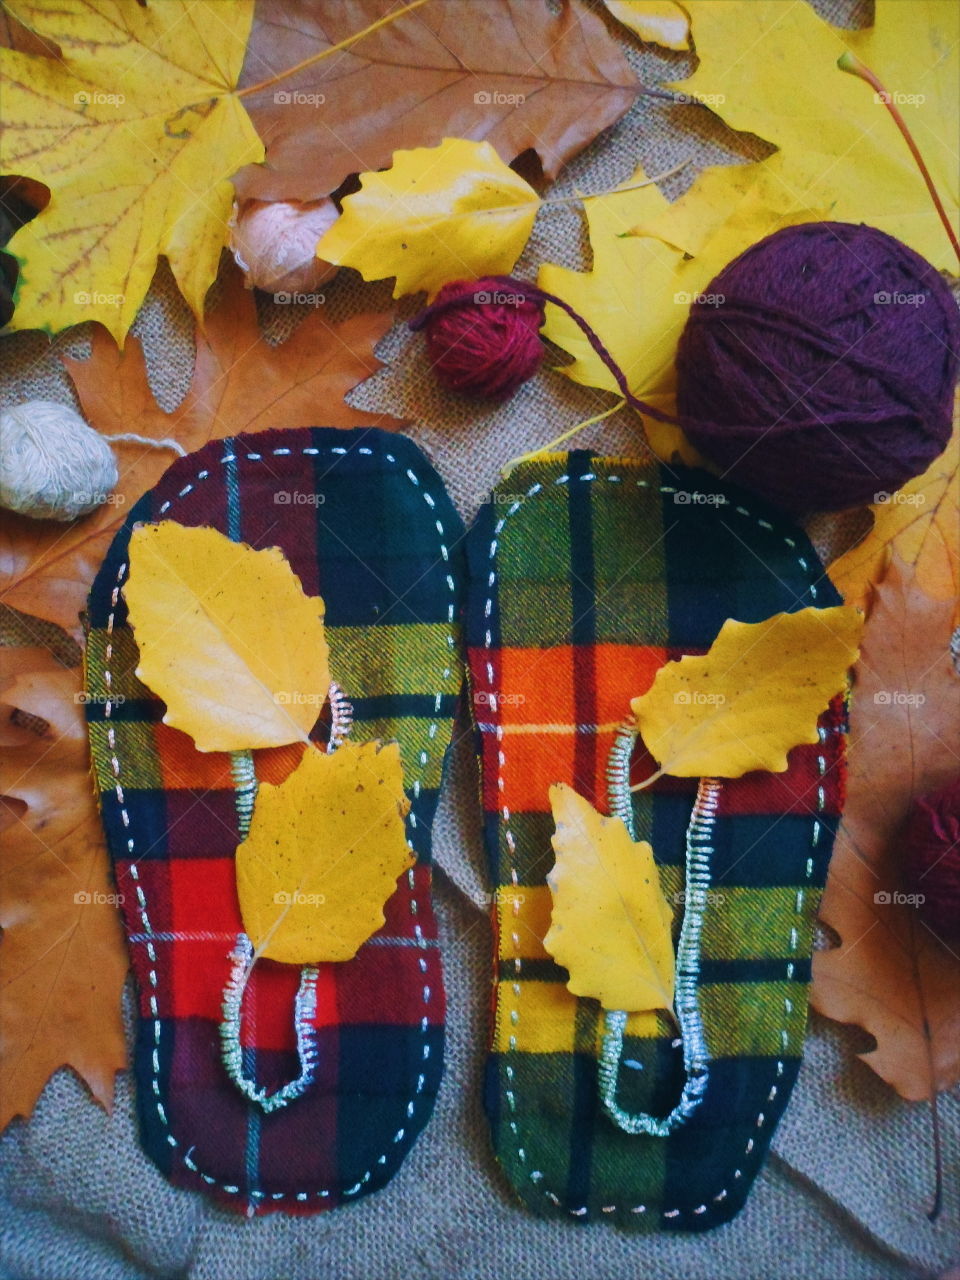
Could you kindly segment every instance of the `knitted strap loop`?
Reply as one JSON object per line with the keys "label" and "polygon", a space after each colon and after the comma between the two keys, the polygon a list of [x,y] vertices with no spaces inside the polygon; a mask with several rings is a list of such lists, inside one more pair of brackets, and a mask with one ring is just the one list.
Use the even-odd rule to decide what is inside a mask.
{"label": "knitted strap loop", "polygon": [[300,983],[294,1006],[294,1018],[300,1074],[272,1093],[258,1086],[244,1074],[240,1029],[243,997],[255,963],[251,939],[244,933],[240,933],[231,956],[233,963],[224,991],[223,1004],[223,1020],[220,1027],[221,1055],[229,1077],[246,1097],[259,1105],[267,1113],[280,1109],[302,1095],[314,1081],[317,1058],[315,1026],[317,967],[305,965],[301,971]]}
{"label": "knitted strap loop", "polygon": [[[698,1000],[698,987],[703,919],[711,883],[710,855],[714,852],[710,841],[721,788],[719,779],[701,778],[686,834],[686,867],[683,921],[677,951],[676,1012],[681,1032],[686,1078],[679,1102],[667,1116],[659,1117],[644,1113],[631,1113],[618,1106],[617,1097],[627,1015],[623,1010],[607,1011],[598,1072],[599,1095],[606,1114],[625,1133],[665,1137],[691,1117],[707,1089],[709,1057]],[[632,839],[637,840],[630,791],[630,762],[637,729],[631,723],[619,730],[609,758],[610,805],[612,813],[623,821]]]}

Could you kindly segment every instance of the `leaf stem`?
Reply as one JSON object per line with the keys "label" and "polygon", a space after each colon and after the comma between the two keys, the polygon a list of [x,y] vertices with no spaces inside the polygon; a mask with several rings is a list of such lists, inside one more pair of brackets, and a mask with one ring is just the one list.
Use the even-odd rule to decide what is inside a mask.
{"label": "leaf stem", "polygon": [[837,65],[841,70],[856,75],[871,86],[887,108],[903,137],[916,163],[953,248],[960,261],[960,242],[951,224],[923,158],[903,117],[889,92],[874,72],[848,49],[838,60]]}
{"label": "leaf stem", "polygon": [[661,768],[645,779],[637,784],[633,784],[630,788],[631,793],[639,791],[647,788],[662,777],[666,776],[667,772],[665,768]]}
{"label": "leaf stem", "polygon": [[408,4],[392,13],[386,15],[334,45],[330,46],[269,78],[240,90],[235,90],[233,96],[240,98],[248,97],[262,91],[337,52],[347,49],[368,35],[385,26],[391,24],[406,14],[421,7],[428,0],[412,0]]}

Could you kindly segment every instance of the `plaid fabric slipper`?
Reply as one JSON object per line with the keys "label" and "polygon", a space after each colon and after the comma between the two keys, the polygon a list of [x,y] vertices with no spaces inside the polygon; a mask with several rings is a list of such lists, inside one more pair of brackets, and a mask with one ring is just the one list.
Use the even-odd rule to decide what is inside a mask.
{"label": "plaid fabric slipper", "polygon": [[[498,1159],[515,1190],[535,1213],[584,1221],[599,1217],[633,1230],[702,1230],[728,1220],[741,1208],[796,1079],[804,1039],[814,920],[842,800],[843,706],[840,697],[821,720],[819,745],[794,749],[784,774],[755,773],[733,781],[663,779],[633,796],[628,787],[655,768],[627,724],[630,699],[646,691],[665,660],[707,651],[727,617],[755,623],[777,612],[840,603],[804,533],[706,475],[575,452],[522,464],[498,487],[468,536],[467,652],[482,763],[486,843],[495,885],[495,1019],[485,1098]],[[546,878],[553,864],[549,785],[566,782],[601,810],[621,815],[634,837],[652,842],[667,899],[677,903],[678,1003],[683,1035],[661,1014],[605,1014],[594,1000],[576,998],[543,945],[552,910]]]}
{"label": "plaid fabric slipper", "polygon": [[[322,428],[266,432],[214,443],[173,465],[156,488],[137,503],[109,552],[90,594],[87,657],[88,718],[95,777],[140,996],[135,1062],[142,1146],[173,1183],[206,1191],[241,1213],[324,1211],[380,1188],[393,1176],[432,1111],[443,1062],[444,993],[431,898],[431,826],[462,676],[457,650],[462,528],[437,475],[408,438],[378,431]],[[385,907],[386,922],[350,962],[303,968],[259,960],[243,992],[236,981],[245,956],[234,874],[234,852],[249,819],[258,781],[280,782],[299,761],[302,745],[250,753],[199,753],[188,736],[161,723],[164,706],[134,675],[138,656],[123,597],[129,535],[135,523],[166,518],[188,525],[212,525],[238,542],[282,548],[307,593],[323,596],[334,684],[313,738],[335,748],[341,737],[399,741],[411,807],[406,830],[417,861]]]}

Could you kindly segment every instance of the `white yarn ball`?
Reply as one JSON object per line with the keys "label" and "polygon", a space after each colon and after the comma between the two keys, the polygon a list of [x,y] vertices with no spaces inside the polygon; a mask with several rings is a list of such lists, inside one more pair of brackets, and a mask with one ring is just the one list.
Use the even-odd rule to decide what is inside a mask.
{"label": "white yarn ball", "polygon": [[116,462],[108,441],[93,429],[70,407],[58,402],[33,400],[0,411],[0,505],[14,511],[37,518],[71,521],[104,503],[119,479]]}
{"label": "white yarn ball", "polygon": [[230,247],[238,264],[245,272],[247,285],[271,292],[312,292],[337,273],[337,267],[316,257],[316,245],[339,215],[335,204],[328,198],[308,203],[250,200],[235,208],[231,226]]}

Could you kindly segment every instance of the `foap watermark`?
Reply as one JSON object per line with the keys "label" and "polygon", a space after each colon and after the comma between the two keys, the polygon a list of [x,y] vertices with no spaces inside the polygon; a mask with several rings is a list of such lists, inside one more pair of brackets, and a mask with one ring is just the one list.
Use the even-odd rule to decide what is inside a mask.
{"label": "foap watermark", "polygon": [[873,495],[873,503],[880,505],[886,504],[897,505],[914,506],[918,507],[926,504],[926,494],[920,493],[912,493],[879,491]]}
{"label": "foap watermark", "polygon": [[925,305],[928,296],[923,292],[916,292],[892,291],[880,290],[873,295],[874,305],[889,305],[912,306],[916,307]]}
{"label": "foap watermark", "polygon": [[922,905],[926,900],[926,896],[921,893],[906,893],[899,891],[889,891],[881,890],[874,893],[873,900],[876,905],[913,906]]}
{"label": "foap watermark", "polygon": [[529,299],[527,294],[520,292],[513,292],[501,290],[482,290],[474,292],[473,301],[475,305],[496,305],[517,307],[522,305]]}
{"label": "foap watermark", "polygon": [[74,304],[80,306],[96,305],[101,306],[122,306],[125,301],[125,295],[121,293],[109,293],[98,291],[89,291],[81,290],[74,293],[73,298]]}
{"label": "foap watermark", "polygon": [[273,100],[276,105],[311,106],[316,107],[324,105],[327,97],[321,93],[306,92],[298,90],[276,90],[273,96]]}
{"label": "foap watermark", "polygon": [[514,506],[520,506],[526,499],[527,495],[520,493],[502,493],[498,492],[493,494],[490,500],[493,505]]}
{"label": "foap watermark", "polygon": [[303,705],[321,708],[326,700],[326,694],[310,693],[299,690],[278,690],[273,695],[274,701],[277,705],[288,706],[296,706]]}
{"label": "foap watermark", "polygon": [[273,302],[277,305],[288,305],[292,304],[314,306],[323,306],[326,300],[324,293],[311,293],[295,291],[280,291],[273,294]]}
{"label": "foap watermark", "polygon": [[525,695],[521,693],[507,693],[495,691],[487,691],[479,690],[474,695],[474,702],[476,706],[487,706],[495,708],[499,706],[523,706],[527,700]]}
{"label": "foap watermark", "polygon": [[676,505],[724,505],[728,504],[728,498],[722,494],[705,493],[698,491],[681,491],[674,492],[673,500]]}
{"label": "foap watermark", "polygon": [[926,100],[926,95],[919,93],[906,93],[899,91],[882,90],[874,93],[873,98],[874,103],[879,105],[912,106],[922,106]]}
{"label": "foap watermark", "polygon": [[77,506],[90,507],[101,505],[123,506],[127,500],[126,495],[121,493],[98,491],[76,491],[72,498]]}
{"label": "foap watermark", "polygon": [[274,493],[274,505],[309,506],[321,506],[325,504],[325,495],[314,491],[292,490],[279,490]]}
{"label": "foap watermark", "polygon": [[695,96],[681,92],[673,93],[673,102],[678,105],[700,105],[712,108],[723,106],[726,102],[726,95],[718,93]]}
{"label": "foap watermark", "polygon": [[719,706],[726,703],[726,696],[721,693],[698,690],[678,690],[674,695],[674,705],[695,706]]}
{"label": "foap watermark", "polygon": [[82,90],[75,93],[74,100],[75,104],[81,106],[88,106],[93,105],[118,107],[124,104],[126,100],[125,95],[118,93],[108,93],[98,90]]}
{"label": "foap watermark", "polygon": [[112,693],[95,693],[85,690],[74,693],[73,699],[76,705],[105,705],[118,706],[123,705],[126,701],[125,695]]}
{"label": "foap watermark", "polygon": [[695,906],[720,906],[726,901],[723,893],[713,889],[693,888],[692,889],[677,891],[671,896],[675,905],[680,906],[688,905]]}
{"label": "foap watermark", "polygon": [[679,291],[674,294],[674,303],[680,305],[721,306],[725,304],[726,299],[724,294],[718,293],[692,293],[684,291]]}
{"label": "foap watermark", "polygon": [[918,707],[923,706],[926,701],[926,694],[897,690],[879,690],[874,695],[874,704],[880,706],[895,706]]}
{"label": "foap watermark", "polygon": [[501,905],[511,907],[515,904],[520,905],[525,904],[526,898],[524,894],[507,885],[491,892],[480,889],[475,890],[469,893],[470,900],[479,908],[488,910],[495,905]]}
{"label": "foap watermark", "polygon": [[522,105],[526,100],[526,95],[521,93],[509,93],[498,90],[480,90],[474,93],[473,100],[476,105],[513,106]]}
{"label": "foap watermark", "polygon": [[81,890],[74,893],[73,902],[77,905],[122,905],[125,900],[124,894],[119,892],[107,893],[100,890]]}
{"label": "foap watermark", "polygon": [[273,900],[276,905],[287,906],[323,906],[326,902],[325,894],[315,893],[310,893],[299,890],[292,891],[277,891],[273,896]]}

